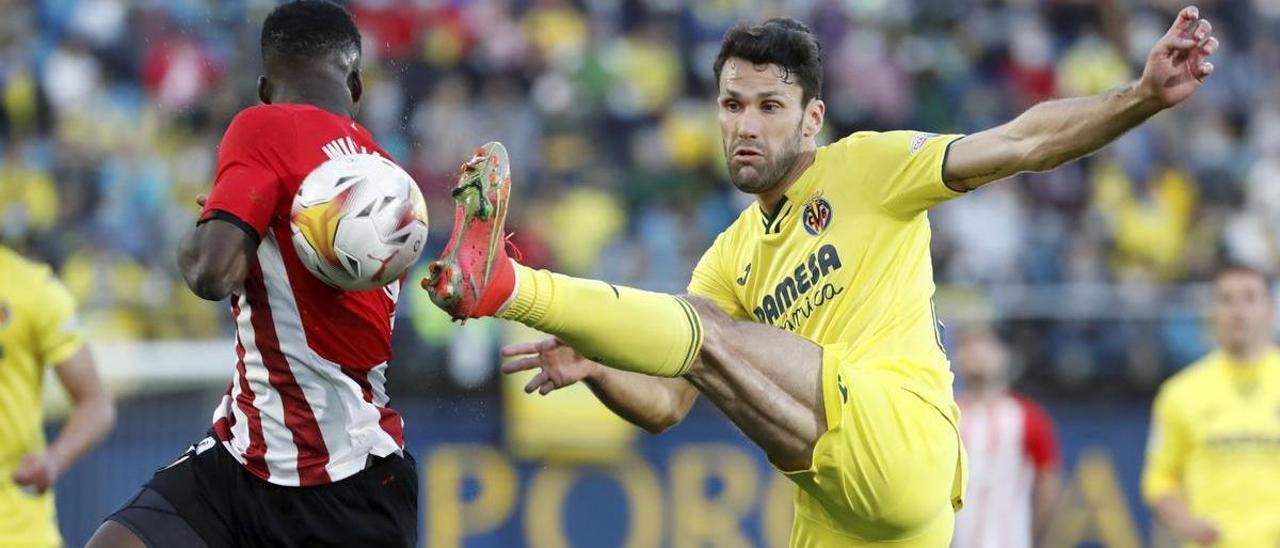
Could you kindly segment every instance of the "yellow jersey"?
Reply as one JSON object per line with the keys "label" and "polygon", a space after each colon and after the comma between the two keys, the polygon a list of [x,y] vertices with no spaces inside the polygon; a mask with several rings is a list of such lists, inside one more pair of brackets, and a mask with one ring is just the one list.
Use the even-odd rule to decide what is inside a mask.
{"label": "yellow jersey", "polygon": [[[823,345],[823,397],[828,429],[817,441],[810,470],[786,472],[798,486],[791,542],[792,547],[843,546],[941,546],[950,537],[964,482],[964,463],[956,426],[960,415],[952,393],[952,377],[932,301],[934,289],[930,251],[931,234],[926,209],[961,194],[943,184],[942,168],[949,145],[961,136],[899,131],[856,133],[818,150],[813,164],[794,182],[772,214],[749,206],[702,257],[693,274],[689,293],[713,300],[732,317],[774,325]],[[876,463],[896,463],[893,469],[876,468]]]}
{"label": "yellow jersey", "polygon": [[938,203],[960,195],[942,183],[942,164],[948,147],[959,135],[944,136],[910,131],[857,132],[833,144],[819,148],[814,162],[789,189],[772,216],[753,203],[715,241],[694,269],[688,292],[714,301],[732,317],[775,325],[823,345],[843,344],[846,352],[841,361],[853,363],[874,360],[955,422],[958,418],[952,391],[952,377],[932,300],[935,289],[930,252],[931,231],[925,210]]}
{"label": "yellow jersey", "polygon": [[1221,536],[1217,547],[1280,547],[1280,350],[1272,348],[1256,364],[1241,363],[1224,352],[1216,350],[1167,380],[1160,389],[1154,403],[1153,419],[1142,480],[1143,497],[1151,504],[1168,493],[1181,491],[1193,515],[1217,523]]}
{"label": "yellow jersey", "polygon": [[42,384],[46,367],[63,362],[76,353],[84,342],[76,322],[73,299],[47,267],[29,261],[10,250],[0,247],[0,510],[0,547],[37,547],[62,545],[56,521],[52,491],[35,497],[20,489],[11,478],[25,455],[44,451],[45,441],[42,426],[41,400]]}

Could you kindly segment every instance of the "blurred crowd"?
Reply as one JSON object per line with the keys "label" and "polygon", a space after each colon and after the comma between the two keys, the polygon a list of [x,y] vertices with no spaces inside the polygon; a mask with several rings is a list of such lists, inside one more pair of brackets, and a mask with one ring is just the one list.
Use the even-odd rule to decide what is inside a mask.
{"label": "blurred crowd", "polygon": [[[481,141],[502,140],[513,154],[517,193],[511,224],[527,263],[659,290],[679,291],[702,250],[750,202],[727,185],[716,118],[711,65],[725,30],[736,22],[786,14],[810,23],[825,45],[828,142],[855,130],[914,129],[967,133],[1001,123],[1045,98],[1102,92],[1136,77],[1151,44],[1165,31],[1181,3],[1162,0],[354,0],[346,2],[364,33],[365,96],[359,119],[421,184],[428,198],[436,249],[453,221],[446,194],[460,164]],[[0,239],[56,267],[80,300],[93,333],[103,339],[206,337],[226,332],[225,311],[191,296],[176,274],[174,248],[197,213],[193,197],[209,188],[220,134],[236,111],[256,102],[259,23],[275,2],[263,0],[0,0]],[[1274,272],[1280,257],[1280,132],[1280,0],[1206,0],[1198,3],[1224,44],[1214,59],[1217,71],[1197,96],[1094,157],[1047,174],[1020,176],[1021,183],[995,185],[933,211],[936,273],[942,293],[983,300],[1011,285],[1069,287],[1105,283],[1154,288],[1202,279],[1224,260],[1243,261]],[[1119,360],[1144,372],[1182,365],[1204,348],[1195,318],[1101,329],[1092,323],[1028,317],[1022,338],[1065,369]],[[447,325],[420,303],[408,304],[417,332],[444,342]]]}

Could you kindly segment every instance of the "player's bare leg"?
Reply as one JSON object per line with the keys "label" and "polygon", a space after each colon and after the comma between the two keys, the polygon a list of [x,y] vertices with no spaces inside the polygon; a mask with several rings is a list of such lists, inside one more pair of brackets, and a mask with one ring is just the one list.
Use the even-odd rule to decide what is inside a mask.
{"label": "player's bare leg", "polygon": [[[657,376],[676,377],[687,371],[701,343],[701,328],[691,305],[678,297],[642,291],[591,280],[581,280],[526,268],[507,257],[504,222],[511,191],[509,158],[503,145],[493,142],[480,147],[470,161],[463,165],[453,196],[456,205],[454,230],[441,256],[429,264],[430,277],[421,281],[434,303],[458,320],[491,316],[517,321],[543,331],[560,335],[567,343],[589,356],[599,356],[613,367]],[[618,344],[616,339],[626,339],[628,344]]]}
{"label": "player's bare leg", "polygon": [[769,325],[733,320],[711,302],[700,298],[685,296],[701,318],[705,334],[699,356],[684,377],[709,399],[752,440],[765,451],[771,462],[785,471],[805,470],[810,466],[814,445],[827,428],[822,385],[822,348],[809,340]]}
{"label": "player's bare leg", "polygon": [[454,233],[440,258],[431,263],[431,276],[421,283],[435,303],[457,319],[494,316],[517,321],[558,337],[592,359],[614,368],[667,377],[685,376],[731,418],[781,469],[798,470],[809,467],[813,447],[827,427],[822,395],[821,348],[810,341],[771,326],[732,320],[713,304],[696,298],[682,298],[529,269],[510,260],[506,254],[503,223],[511,191],[509,159],[501,143],[486,143],[463,168],[453,193],[456,205]]}

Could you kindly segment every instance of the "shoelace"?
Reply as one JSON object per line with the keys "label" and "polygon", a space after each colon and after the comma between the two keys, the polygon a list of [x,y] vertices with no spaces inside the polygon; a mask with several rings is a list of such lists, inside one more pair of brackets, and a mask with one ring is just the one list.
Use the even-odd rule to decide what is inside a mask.
{"label": "shoelace", "polygon": [[523,254],[513,240],[515,233],[510,231],[504,238],[504,242],[505,248],[509,256],[513,258],[517,262],[523,262]]}

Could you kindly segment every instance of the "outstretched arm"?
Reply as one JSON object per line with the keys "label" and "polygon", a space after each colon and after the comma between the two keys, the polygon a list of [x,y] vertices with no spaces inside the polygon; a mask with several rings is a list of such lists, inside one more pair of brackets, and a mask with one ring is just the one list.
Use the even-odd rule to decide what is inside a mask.
{"label": "outstretched arm", "polygon": [[1170,29],[1151,50],[1142,74],[1138,80],[1113,91],[1099,95],[1050,101],[1038,104],[1006,124],[964,137],[952,145],[943,166],[943,177],[946,185],[957,191],[970,190],[1020,172],[1048,170],[1096,151],[1160,111],[1178,104],[1194,93],[1213,71],[1213,65],[1205,59],[1219,47],[1209,22],[1200,18],[1197,7],[1183,8]]}
{"label": "outstretched arm", "polygon": [[652,433],[659,433],[680,422],[688,413],[698,394],[695,388],[682,378],[656,377],[609,368],[589,360],[557,339],[553,338],[538,342],[515,344],[502,348],[502,355],[508,357],[525,356],[502,365],[502,371],[508,374],[536,368],[541,370],[525,387],[527,394],[536,391],[544,395],[583,380],[602,403],[620,417]]}

